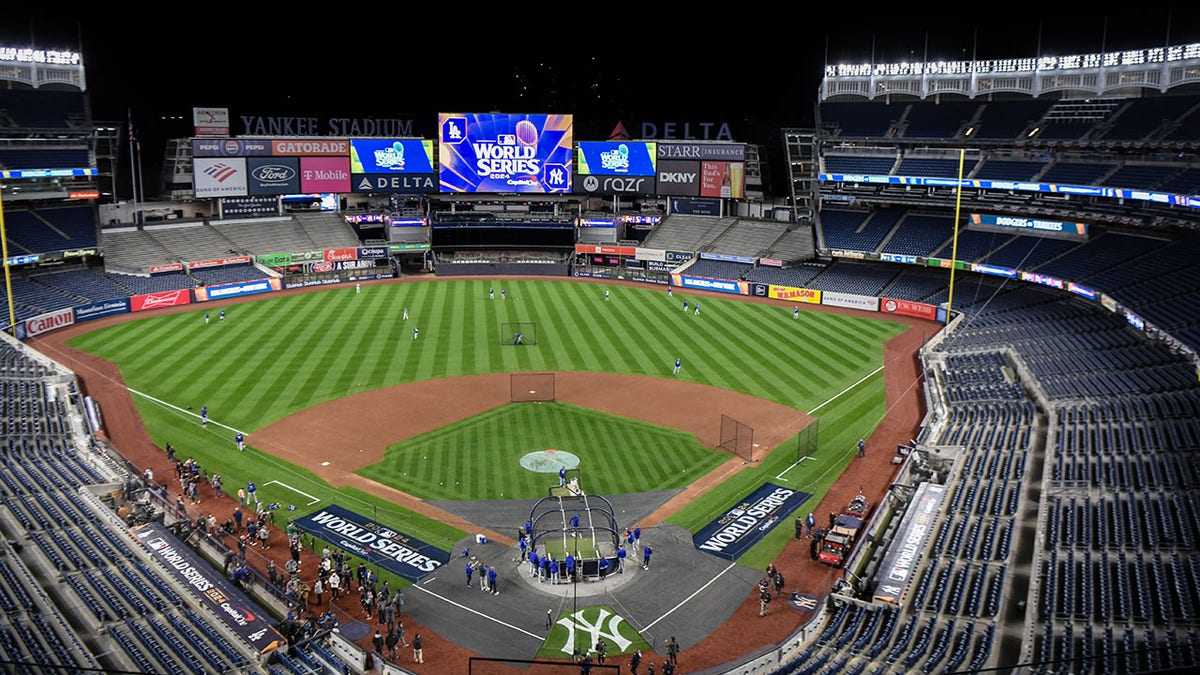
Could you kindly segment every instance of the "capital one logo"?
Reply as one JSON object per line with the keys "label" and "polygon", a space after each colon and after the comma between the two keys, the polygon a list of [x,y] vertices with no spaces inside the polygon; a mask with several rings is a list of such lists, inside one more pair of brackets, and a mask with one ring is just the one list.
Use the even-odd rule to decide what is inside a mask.
{"label": "capital one logo", "polygon": [[[573,649],[576,644],[576,630],[586,634],[587,638],[579,644],[594,645],[602,638],[606,638],[614,643],[617,647],[619,652],[624,652],[633,642],[621,634],[621,626],[625,624],[624,619],[604,608],[592,608],[578,611],[560,619],[556,623],[567,629],[567,636],[563,644],[557,648],[564,654],[570,655],[574,653]],[[599,612],[594,622],[585,616],[585,612]]]}

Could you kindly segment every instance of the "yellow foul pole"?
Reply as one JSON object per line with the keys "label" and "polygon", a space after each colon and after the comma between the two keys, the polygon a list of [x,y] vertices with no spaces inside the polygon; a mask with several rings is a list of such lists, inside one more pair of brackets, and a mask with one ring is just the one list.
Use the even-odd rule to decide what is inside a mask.
{"label": "yellow foul pole", "polygon": [[958,175],[958,182],[956,192],[956,204],[953,228],[952,251],[949,292],[947,306],[946,322],[951,319],[957,260],[957,249],[960,218],[961,200],[963,185],[963,175],[965,159],[965,148],[961,148],[960,153]]}
{"label": "yellow foul pole", "polygon": [[8,261],[8,254],[2,197],[2,190],[0,190],[0,260],[3,264],[5,281],[6,295],[9,313],[8,321],[9,325],[9,330],[15,337],[16,333],[15,308],[12,292],[10,271]]}

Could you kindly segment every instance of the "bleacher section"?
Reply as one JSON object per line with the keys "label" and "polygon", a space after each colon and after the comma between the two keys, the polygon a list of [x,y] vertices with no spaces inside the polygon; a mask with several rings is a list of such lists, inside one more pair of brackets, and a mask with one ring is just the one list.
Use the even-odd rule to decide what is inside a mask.
{"label": "bleacher section", "polygon": [[788,223],[769,221],[739,219],[710,242],[704,250],[725,254],[755,258],[762,257],[787,229]]}
{"label": "bleacher section", "polygon": [[97,247],[97,241],[95,219],[91,208],[86,206],[70,206],[66,207],[50,207],[34,209],[6,208],[4,213],[9,255],[24,253],[40,253]]}
{"label": "bleacher section", "polygon": [[[127,526],[101,498],[125,480],[122,468],[91,441],[76,385],[7,336],[1,336],[0,345],[0,443],[0,529],[5,537],[0,546],[0,658],[20,672],[67,672],[103,670],[95,654],[104,653],[107,665],[140,672],[225,672],[256,667],[257,651],[223,628],[217,617],[182,600],[189,592],[128,536]],[[71,608],[69,623],[59,607]],[[329,663],[330,672],[340,672],[340,665]],[[43,588],[54,588],[53,600]]]}
{"label": "bleacher section", "polygon": [[647,236],[642,245],[646,248],[680,251],[698,251],[707,250],[715,239],[737,222],[736,218],[717,218],[704,216],[672,215],[663,219],[655,229]]}
{"label": "bleacher section", "polygon": [[[336,213],[297,213],[293,217],[300,228],[312,242],[316,248],[311,250],[318,250],[355,247],[360,245],[357,236],[354,231],[341,215]],[[279,248],[268,251],[257,251],[261,253],[277,252]]]}

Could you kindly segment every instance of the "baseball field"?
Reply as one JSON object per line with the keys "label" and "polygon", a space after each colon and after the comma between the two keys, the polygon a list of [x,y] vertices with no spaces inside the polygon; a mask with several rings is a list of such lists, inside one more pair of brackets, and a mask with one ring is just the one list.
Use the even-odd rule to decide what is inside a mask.
{"label": "baseball field", "polygon": [[[151,438],[160,448],[172,442],[178,459],[192,457],[211,473],[221,473],[227,493],[255,480],[260,498],[298,517],[335,502],[446,550],[473,530],[475,524],[415,504],[438,500],[536,499],[558,478],[530,472],[519,463],[525,453],[552,448],[578,455],[588,492],[603,494],[685,489],[737,457],[717,447],[723,413],[754,428],[754,461],[676,509],[668,521],[693,533],[766,481],[810,492],[818,502],[851,458],[856,439],[869,436],[885,415],[882,344],[908,327],[902,323],[848,314],[803,311],[795,318],[790,304],[760,303],[684,291],[559,280],[473,278],[331,289],[227,305],[225,319],[205,321],[205,306],[123,322],[78,335],[67,344],[117,364]],[[555,402],[511,403],[508,372],[564,373]],[[783,549],[792,532],[780,526],[738,561],[760,569]],[[503,332],[509,324],[534,325],[536,344],[514,345]],[[801,428],[819,418],[810,460],[798,464]],[[234,435],[246,434],[247,451],[237,452]],[[200,424],[200,407],[208,406],[208,425]]]}

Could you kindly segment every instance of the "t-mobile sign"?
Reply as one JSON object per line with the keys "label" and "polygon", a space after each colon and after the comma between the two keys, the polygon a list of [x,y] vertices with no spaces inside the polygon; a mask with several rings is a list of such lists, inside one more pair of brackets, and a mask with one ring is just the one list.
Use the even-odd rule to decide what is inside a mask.
{"label": "t-mobile sign", "polygon": [[349,157],[300,157],[300,192],[311,192],[344,193],[352,191],[351,182],[350,161]]}

